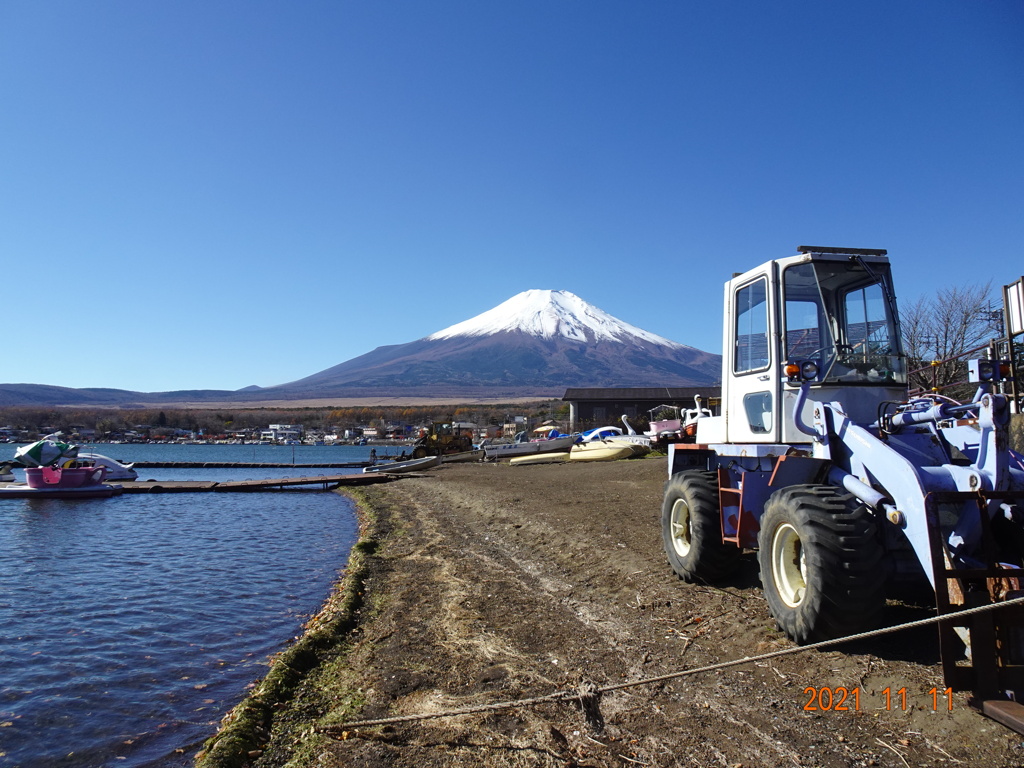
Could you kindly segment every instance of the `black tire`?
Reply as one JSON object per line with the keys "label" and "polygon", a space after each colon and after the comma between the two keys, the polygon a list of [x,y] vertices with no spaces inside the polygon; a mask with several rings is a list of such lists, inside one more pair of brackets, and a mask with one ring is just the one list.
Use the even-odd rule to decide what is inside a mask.
{"label": "black tire", "polygon": [[729,576],[734,570],[741,551],[739,547],[722,541],[722,532],[716,472],[686,471],[671,477],[666,484],[661,516],[663,542],[670,566],[681,579],[688,582],[702,581],[711,582],[719,581]]}
{"label": "black tire", "polygon": [[780,628],[797,643],[804,644],[848,636],[878,626],[884,606],[888,562],[877,520],[870,510],[850,494],[830,486],[800,485],[781,489],[770,496],[761,520],[758,557],[764,593],[770,609]]}
{"label": "black tire", "polygon": [[424,446],[420,445],[415,447],[412,452],[412,459],[420,459],[428,457],[428,449]]}

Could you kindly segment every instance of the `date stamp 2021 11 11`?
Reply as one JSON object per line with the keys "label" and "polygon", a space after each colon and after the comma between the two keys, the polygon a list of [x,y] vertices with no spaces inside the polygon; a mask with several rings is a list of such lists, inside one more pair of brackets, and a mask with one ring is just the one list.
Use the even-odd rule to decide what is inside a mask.
{"label": "date stamp 2021 11 11", "polygon": [[803,711],[861,711],[867,709],[901,710],[905,711],[916,704],[923,708],[935,711],[953,711],[954,700],[952,688],[940,689],[934,686],[923,696],[913,696],[906,687],[895,688],[890,685],[877,694],[869,695],[859,687],[829,686],[816,687],[810,686],[803,689],[803,693],[807,697],[803,706]]}

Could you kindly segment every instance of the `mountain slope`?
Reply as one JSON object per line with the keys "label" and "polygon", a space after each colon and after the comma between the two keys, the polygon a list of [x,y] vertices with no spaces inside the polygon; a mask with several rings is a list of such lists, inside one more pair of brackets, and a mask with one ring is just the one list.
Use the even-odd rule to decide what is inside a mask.
{"label": "mountain slope", "polygon": [[385,391],[392,394],[413,390],[429,395],[472,394],[559,396],[566,387],[686,386],[713,383],[719,379],[720,357],[674,342],[625,323],[568,292],[532,290],[521,293],[489,311],[408,344],[386,346],[294,382],[261,391],[264,397],[276,392],[305,397],[324,396],[343,391],[352,396]]}
{"label": "mountain slope", "polygon": [[563,338],[577,342],[617,341],[629,344],[632,339],[679,349],[684,346],[631,325],[608,314],[567,291],[528,290],[513,297],[494,308],[475,317],[428,336],[426,340],[443,340],[461,336],[476,337],[516,331],[546,339]]}
{"label": "mountain slope", "polygon": [[39,407],[57,406],[138,407],[180,403],[185,401],[198,403],[209,402],[227,402],[237,393],[221,390],[188,390],[169,392],[146,393],[108,388],[72,388],[49,385],[27,384],[0,384],[0,406]]}
{"label": "mountain slope", "polygon": [[131,406],[170,403],[237,403],[359,397],[449,397],[488,398],[561,397],[567,387],[622,387],[689,386],[717,383],[720,373],[721,357],[652,334],[618,319],[566,291],[530,290],[516,295],[491,310],[420,339],[404,344],[385,346],[293,382],[265,388],[251,386],[237,391],[194,390],[179,392],[143,393],[109,389],[80,389],[24,384],[0,384],[0,405],[80,405]]}

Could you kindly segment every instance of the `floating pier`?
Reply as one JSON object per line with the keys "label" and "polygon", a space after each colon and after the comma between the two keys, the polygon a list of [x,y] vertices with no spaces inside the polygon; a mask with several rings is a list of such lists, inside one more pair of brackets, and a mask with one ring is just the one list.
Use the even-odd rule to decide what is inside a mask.
{"label": "floating pier", "polygon": [[[331,490],[343,486],[358,486],[393,480],[393,476],[378,474],[347,474],[345,475],[326,475],[292,478],[277,478],[237,481],[134,481],[121,483],[123,493],[171,493],[194,492],[252,492],[290,489],[297,490],[317,490],[315,486],[320,486],[322,490]],[[301,486],[313,486],[305,488]]]}

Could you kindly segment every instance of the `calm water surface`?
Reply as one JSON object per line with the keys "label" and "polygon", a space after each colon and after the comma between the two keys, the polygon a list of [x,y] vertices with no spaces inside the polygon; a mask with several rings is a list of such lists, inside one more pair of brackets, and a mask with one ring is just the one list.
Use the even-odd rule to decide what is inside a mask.
{"label": "calm water surface", "polygon": [[[358,533],[350,502],[333,492],[302,492],[139,494],[82,500],[0,499],[0,766],[186,766],[222,716],[244,696],[250,683],[265,675],[268,656],[284,648],[327,597]],[[102,445],[99,453],[130,461],[271,461],[292,453],[291,447]],[[143,479],[240,479],[322,473],[306,468],[299,470],[139,470]],[[296,462],[366,460],[369,448],[295,446]],[[0,461],[13,456],[14,446],[0,446]]]}

